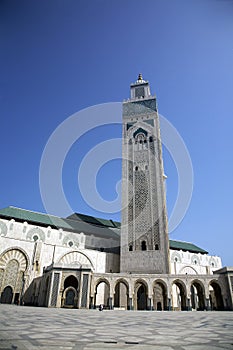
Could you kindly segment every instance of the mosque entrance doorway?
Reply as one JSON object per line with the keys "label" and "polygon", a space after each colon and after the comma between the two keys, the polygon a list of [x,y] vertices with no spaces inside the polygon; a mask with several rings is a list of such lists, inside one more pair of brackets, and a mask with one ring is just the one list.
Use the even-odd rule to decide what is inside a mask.
{"label": "mosque entrance doorway", "polygon": [[5,287],[1,295],[1,303],[7,304],[11,304],[12,303],[13,295],[13,291],[11,286],[6,286],[8,287]]}
{"label": "mosque entrance doorway", "polygon": [[64,282],[63,298],[63,305],[61,306],[68,308],[74,308],[78,307],[78,281],[76,277],[72,275],[71,275],[67,277]]}
{"label": "mosque entrance doorway", "polygon": [[154,283],[153,294],[153,308],[158,311],[167,310],[167,289],[165,285],[162,281],[156,281],[155,285]]}
{"label": "mosque entrance doorway", "polygon": [[147,289],[146,285],[142,282],[137,282],[135,288],[136,300],[136,310],[147,310]]}

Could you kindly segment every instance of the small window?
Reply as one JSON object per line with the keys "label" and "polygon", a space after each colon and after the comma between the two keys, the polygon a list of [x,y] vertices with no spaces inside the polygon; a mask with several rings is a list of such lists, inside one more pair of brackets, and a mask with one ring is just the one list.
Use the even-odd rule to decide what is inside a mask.
{"label": "small window", "polygon": [[148,170],[148,166],[146,164],[145,166],[145,170]]}
{"label": "small window", "polygon": [[176,256],[174,260],[176,261],[174,262],[178,262],[178,258]]}
{"label": "small window", "polygon": [[149,137],[149,142],[153,142],[153,137]]}
{"label": "small window", "polygon": [[141,249],[142,251],[146,251],[147,250],[146,241],[142,241],[141,244]]}
{"label": "small window", "polygon": [[34,242],[38,241],[39,237],[36,235],[34,235],[33,238]]}
{"label": "small window", "polygon": [[136,166],[135,169],[135,171],[138,171],[138,166]]}
{"label": "small window", "polygon": [[155,250],[159,250],[159,248],[158,244],[155,244]]}
{"label": "small window", "polygon": [[129,251],[133,251],[133,249],[132,245],[129,245]]}
{"label": "small window", "polygon": [[68,244],[71,248],[74,244],[72,241],[69,241]]}

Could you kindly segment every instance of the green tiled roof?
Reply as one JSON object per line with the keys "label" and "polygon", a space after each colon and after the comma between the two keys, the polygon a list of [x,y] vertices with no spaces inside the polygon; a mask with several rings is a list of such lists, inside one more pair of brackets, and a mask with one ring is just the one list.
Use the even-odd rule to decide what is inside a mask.
{"label": "green tiled roof", "polygon": [[[45,227],[50,226],[54,228],[60,228],[66,231],[75,232],[83,232],[103,237],[118,239],[120,238],[120,222],[116,222],[116,221],[98,218],[95,217],[77,213],[75,213],[66,218],[62,218],[55,216],[31,211],[11,206],[0,210],[0,217],[14,219],[22,222],[26,221],[30,223],[45,226]],[[187,251],[204,254],[209,252],[202,249],[191,243],[180,241],[170,240],[170,249]]]}
{"label": "green tiled roof", "polygon": [[[67,231],[74,232],[83,232],[103,237],[118,239],[119,237],[119,229],[111,221],[111,225],[103,224],[96,225],[93,220],[87,220],[88,216],[80,214],[79,220],[75,220],[70,218],[61,218],[56,216],[40,213],[39,213],[10,206],[6,208],[0,210],[0,217],[14,219],[22,222],[26,221],[30,223],[41,225],[46,227],[50,226],[54,228],[60,228]],[[102,220],[107,222],[109,220]]]}
{"label": "green tiled roof", "polygon": [[171,240],[169,241],[170,245],[170,249],[176,250],[180,250],[193,252],[205,254],[205,253],[209,253],[208,252],[191,243],[187,242]]}
{"label": "green tiled roof", "polygon": [[69,229],[70,227],[66,224],[64,220],[58,217],[46,214],[31,211],[18,208],[11,206],[8,207],[3,209],[0,209],[0,215],[16,219],[19,219],[20,221],[24,221],[36,223],[48,226],[59,227]]}
{"label": "green tiled roof", "polygon": [[102,219],[103,218],[98,218],[91,216],[78,213],[75,213],[67,217],[67,219],[76,220],[87,222],[95,225],[109,227],[118,228],[120,227],[120,223],[112,220]]}

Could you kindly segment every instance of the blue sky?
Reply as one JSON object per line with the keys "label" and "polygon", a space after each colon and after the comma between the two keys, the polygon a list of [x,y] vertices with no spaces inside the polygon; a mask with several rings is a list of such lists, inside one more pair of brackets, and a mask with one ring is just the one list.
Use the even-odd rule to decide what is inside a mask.
{"label": "blue sky", "polygon": [[[0,38],[1,42],[0,65],[1,163],[0,208],[10,205],[37,211],[44,211],[39,185],[39,168],[41,156],[46,143],[53,131],[68,117],[78,111],[96,104],[121,101],[129,97],[129,84],[136,80],[139,72],[150,82],[152,92],[157,94],[159,112],[169,120],[181,135],[190,153],[194,172],[194,186],[192,200],[187,213],[179,227],[171,235],[172,239],[191,241],[206,249],[212,254],[221,255],[224,265],[233,265],[232,254],[233,231],[231,225],[233,189],[232,185],[233,171],[232,153],[233,101],[232,95],[233,87],[233,0],[144,0],[120,0],[116,1],[98,0],[86,1],[68,0],[26,1],[2,0],[0,4]],[[80,194],[77,184],[77,171],[80,161],[93,146],[107,139],[122,136],[119,125],[99,128],[88,133],[72,146],[63,166],[63,186],[66,197],[74,211],[120,220],[120,214],[110,215],[96,211],[85,203]],[[106,164],[99,172],[97,178],[97,187],[102,196],[108,200],[113,200],[116,195],[115,186],[121,177],[121,164],[119,159]],[[177,174],[175,166],[168,152],[164,149],[164,163],[167,180],[168,214],[172,210],[177,194]]]}

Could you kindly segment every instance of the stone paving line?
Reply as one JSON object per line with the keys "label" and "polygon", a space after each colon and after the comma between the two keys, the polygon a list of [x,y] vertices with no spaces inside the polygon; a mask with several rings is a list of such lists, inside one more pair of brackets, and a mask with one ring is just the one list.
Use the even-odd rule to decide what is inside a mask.
{"label": "stone paving line", "polygon": [[66,309],[40,308],[0,304],[0,350],[53,350],[58,349],[71,350],[76,349],[85,350],[116,349],[149,350],[153,349],[170,350],[208,350],[233,349],[233,312],[167,312],[133,311],[109,311]]}

